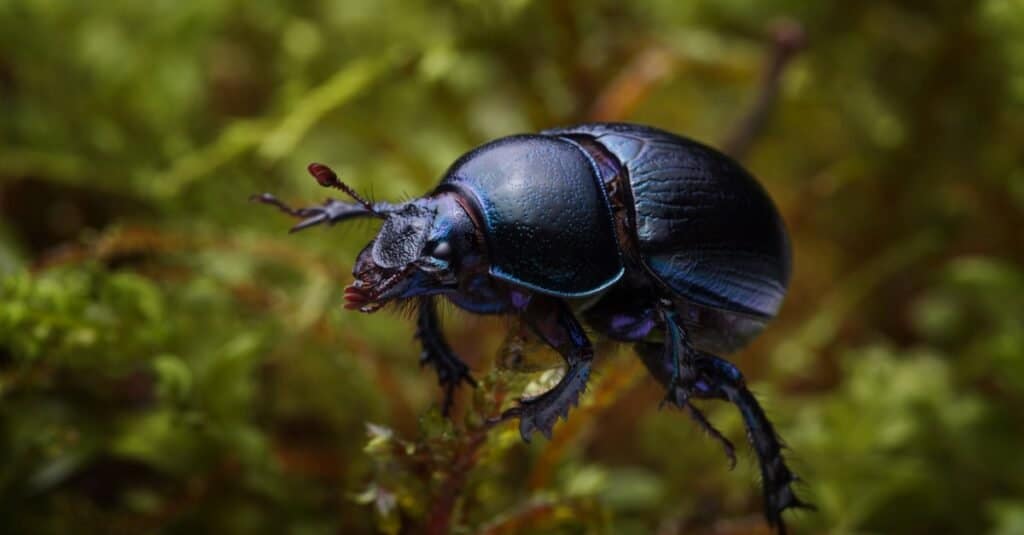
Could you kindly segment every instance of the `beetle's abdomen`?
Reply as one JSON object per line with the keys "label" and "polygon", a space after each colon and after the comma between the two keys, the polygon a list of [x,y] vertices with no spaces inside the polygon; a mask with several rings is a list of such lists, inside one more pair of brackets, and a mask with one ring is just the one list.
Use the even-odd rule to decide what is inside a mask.
{"label": "beetle's abdomen", "polygon": [[548,294],[570,297],[582,297],[598,293],[618,280],[624,271],[614,232],[612,216],[604,191],[591,161],[573,144],[558,138],[534,135],[503,138],[479,147],[456,161],[445,176],[438,190],[456,190],[470,203],[485,234],[492,276]]}
{"label": "beetle's abdomen", "polygon": [[591,124],[544,133],[558,135],[580,134],[591,136],[617,158],[627,171],[633,199],[638,247],[643,260],[652,272],[678,293],[692,302],[733,312],[767,318],[775,315],[783,299],[790,274],[790,248],[785,228],[772,202],[757,181],[730,158],[704,145],[654,128],[628,124]]}

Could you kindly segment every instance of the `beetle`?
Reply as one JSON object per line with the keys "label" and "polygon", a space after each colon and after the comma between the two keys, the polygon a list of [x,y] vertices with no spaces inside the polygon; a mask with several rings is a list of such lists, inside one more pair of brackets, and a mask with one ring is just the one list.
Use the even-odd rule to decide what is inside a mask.
{"label": "beetle", "polygon": [[593,123],[501,138],[478,147],[458,159],[429,194],[403,203],[369,202],[339,180],[327,166],[312,163],[308,169],[321,185],[343,190],[353,202],[328,199],[323,205],[295,209],[266,193],[253,198],[301,219],[292,231],[364,217],[383,219],[381,230],[359,254],[353,270],[354,282],[344,290],[345,308],[371,313],[388,303],[413,301],[419,309],[416,334],[422,345],[421,361],[434,367],[445,393],[443,409],[447,414],[454,389],[462,383],[476,384],[464,362],[451,349],[440,332],[435,300],[440,297],[471,313],[516,315],[565,359],[565,374],[553,388],[502,413],[498,421],[518,418],[522,440],[529,441],[534,430],[550,437],[555,422],[577,404],[590,376],[594,352],[584,326],[612,340],[632,344],[648,371],[666,390],[665,402],[685,410],[708,433],[721,443],[734,466],[734,447],[690,401],[694,399],[721,399],[738,406],[760,465],[767,521],[783,533],[782,511],[805,506],[791,488],[797,479],[785,462],[779,437],[736,366],[721,357],[743,348],[778,312],[792,271],[788,233],[772,201],[756,180],[736,162],[710,147],[660,129],[627,123]]}

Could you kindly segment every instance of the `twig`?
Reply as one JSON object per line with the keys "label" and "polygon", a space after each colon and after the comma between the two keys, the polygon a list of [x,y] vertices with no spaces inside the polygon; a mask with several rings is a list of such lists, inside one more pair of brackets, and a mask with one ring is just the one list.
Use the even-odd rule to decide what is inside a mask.
{"label": "twig", "polygon": [[[431,502],[429,511],[425,518],[421,532],[430,535],[447,535],[451,530],[453,513],[458,500],[462,495],[469,476],[479,460],[481,450],[486,443],[491,427],[484,423],[472,427],[471,431],[461,441],[443,481]],[[486,401],[486,407],[481,407],[480,422],[486,422],[500,414],[500,408],[508,392],[503,381],[499,380],[494,383],[493,398]]]}
{"label": "twig", "polygon": [[488,431],[484,428],[475,431],[468,438],[456,456],[451,465],[449,474],[441,486],[436,498],[432,503],[423,531],[428,535],[447,535],[451,530],[452,516],[457,500],[461,495],[469,474],[478,461],[480,449],[486,441]]}
{"label": "twig", "polygon": [[775,24],[772,32],[774,45],[766,64],[758,95],[751,107],[743,118],[737,122],[721,146],[726,153],[737,159],[742,159],[766,124],[778,95],[784,70],[790,62],[806,44],[806,36],[801,24],[792,20],[785,20]]}
{"label": "twig", "polygon": [[671,52],[660,46],[654,46],[644,50],[632,59],[597,98],[588,113],[588,119],[594,121],[612,122],[621,120],[629,115],[636,106],[644,99],[654,86],[672,74],[675,67],[675,60]]}

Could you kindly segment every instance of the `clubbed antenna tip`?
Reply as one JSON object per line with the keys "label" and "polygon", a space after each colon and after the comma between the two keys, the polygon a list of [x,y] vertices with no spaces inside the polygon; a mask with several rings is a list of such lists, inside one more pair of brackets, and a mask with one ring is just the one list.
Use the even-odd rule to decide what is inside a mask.
{"label": "clubbed antenna tip", "polygon": [[308,171],[317,181],[322,187],[330,187],[339,188],[341,184],[335,172],[325,165],[318,163],[312,163],[308,165]]}
{"label": "clubbed antenna tip", "polygon": [[373,204],[359,194],[345,183],[339,180],[336,173],[326,165],[314,162],[308,165],[308,171],[317,181],[322,187],[326,187],[338,189],[344,192],[362,206],[370,213],[383,218],[383,214],[381,214],[374,208]]}

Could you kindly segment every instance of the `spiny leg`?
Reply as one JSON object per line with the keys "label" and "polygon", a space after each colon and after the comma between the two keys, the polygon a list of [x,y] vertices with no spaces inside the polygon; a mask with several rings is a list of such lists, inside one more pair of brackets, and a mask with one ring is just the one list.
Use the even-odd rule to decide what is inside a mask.
{"label": "spiny leg", "polygon": [[[789,508],[809,508],[810,506],[797,498],[791,486],[797,479],[785,463],[782,453],[782,444],[774,428],[754,396],[747,388],[741,372],[732,364],[721,358],[698,350],[691,345],[686,337],[679,316],[672,310],[665,310],[663,306],[662,315],[665,321],[666,345],[672,344],[675,348],[672,352],[683,357],[677,360],[670,358],[657,362],[652,351],[644,351],[638,343],[638,350],[653,375],[668,387],[675,387],[677,392],[670,393],[670,401],[689,398],[720,399],[729,401],[739,408],[747,430],[748,438],[757,454],[762,476],[762,483],[765,502],[765,515],[769,523],[777,528],[781,535],[786,529],[780,513]],[[709,424],[706,428],[714,435],[721,436]],[[696,418],[704,424],[703,414]]]}
{"label": "spiny leg", "polygon": [[416,336],[422,344],[422,350],[420,360],[421,364],[428,364],[434,368],[437,374],[439,383],[444,390],[444,399],[441,412],[446,416],[449,414],[453,400],[454,391],[463,381],[476,388],[477,382],[471,377],[467,366],[451,349],[445,340],[441,331],[433,297],[425,297],[420,299],[419,303]]}
{"label": "spiny leg", "polygon": [[564,375],[557,385],[540,396],[520,400],[519,405],[506,411],[492,423],[518,417],[520,421],[520,433],[524,441],[529,442],[533,431],[537,430],[550,439],[554,424],[559,416],[566,418],[571,406],[576,406],[589,378],[593,356],[592,346],[582,327],[566,304],[561,299],[534,295],[523,312],[523,319],[542,340],[560,353],[566,361],[567,368]]}
{"label": "spiny leg", "polygon": [[785,463],[782,453],[783,446],[773,426],[754,396],[747,388],[741,373],[732,363],[713,355],[699,352],[695,362],[698,378],[698,387],[691,393],[698,397],[725,399],[736,405],[740,411],[746,427],[749,441],[757,454],[761,471],[765,506],[765,514],[769,523],[777,527],[780,534],[784,534],[786,529],[780,513],[789,508],[814,508],[798,499],[791,485],[798,479]]}
{"label": "spiny leg", "polygon": [[735,449],[733,444],[709,422],[705,415],[690,402],[688,390],[682,386],[677,378],[673,387],[673,376],[679,368],[677,364],[678,358],[677,353],[678,349],[672,349],[670,339],[667,335],[665,344],[647,343],[637,343],[633,347],[653,377],[666,388],[666,396],[663,403],[667,402],[681,409],[685,409],[693,420],[709,435],[721,444],[725,453],[729,460],[731,468],[736,465]]}

